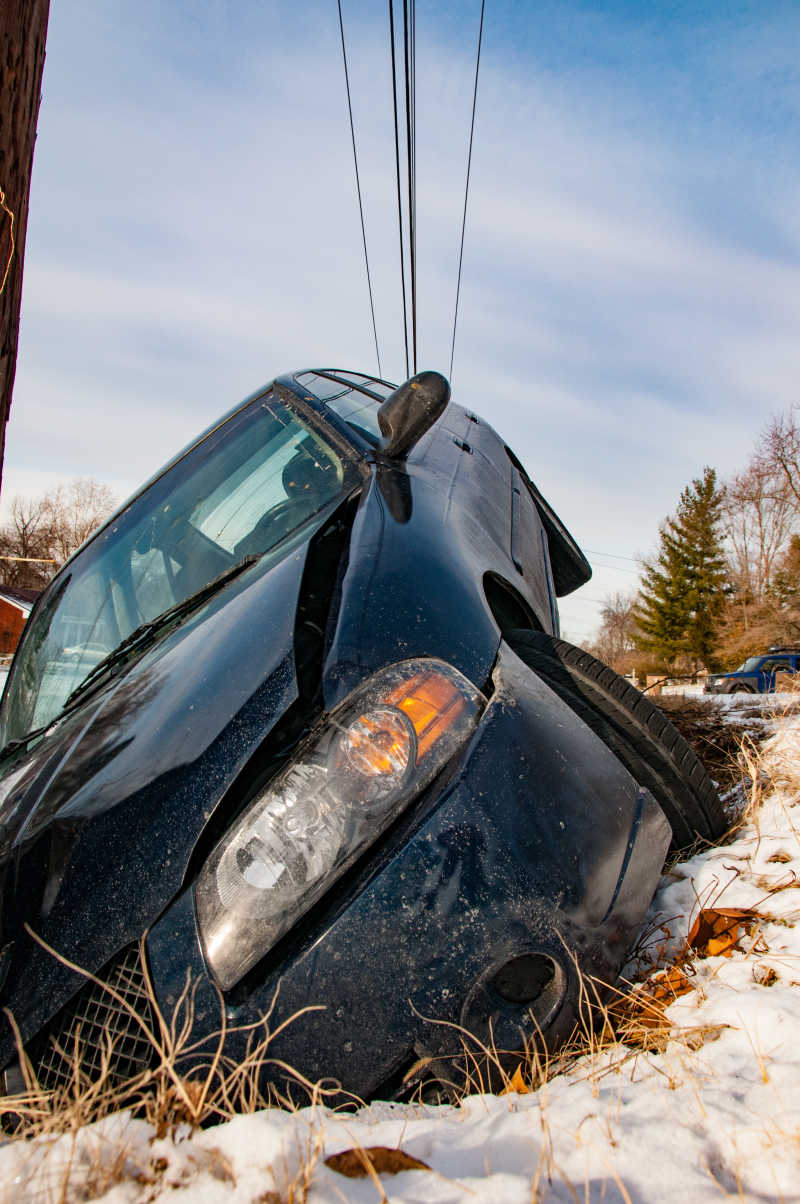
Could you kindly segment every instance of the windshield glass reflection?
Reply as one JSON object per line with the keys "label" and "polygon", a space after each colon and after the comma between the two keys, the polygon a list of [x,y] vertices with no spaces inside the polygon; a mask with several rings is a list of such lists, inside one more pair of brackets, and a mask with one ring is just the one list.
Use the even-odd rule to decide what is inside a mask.
{"label": "windshield glass reflection", "polygon": [[26,628],[4,698],[0,723],[0,747],[50,722],[60,712],[69,696],[99,662],[110,655],[136,629],[184,601],[247,557],[259,556],[278,545],[332,501],[350,491],[359,479],[355,466],[336,451],[315,426],[271,395],[242,410],[200,443],[133,501],[72,560],[64,576],[54,580]]}

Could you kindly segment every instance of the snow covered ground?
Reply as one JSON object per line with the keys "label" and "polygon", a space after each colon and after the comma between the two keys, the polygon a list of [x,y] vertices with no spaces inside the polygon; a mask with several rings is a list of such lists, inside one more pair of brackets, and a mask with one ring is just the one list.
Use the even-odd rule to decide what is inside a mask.
{"label": "snow covered ground", "polygon": [[[582,1058],[534,1092],[469,1097],[458,1107],[408,1106],[376,1103],[354,1115],[334,1114],[321,1107],[292,1114],[271,1109],[193,1134],[186,1127],[160,1139],[146,1122],[121,1113],[71,1134],[0,1147],[0,1201],[64,1201],[100,1199],[109,1204],[252,1203],[271,1204],[370,1204],[382,1200],[412,1204],[529,1204],[541,1201],[599,1201],[650,1204],[724,1200],[800,1201],[800,716],[785,720],[765,748],[766,793],[735,841],[677,864],[664,876],[643,932],[639,955],[678,965],[668,979],[677,996],[657,1018],[650,1051],[617,1043]],[[371,1175],[350,1179],[324,1161],[342,1151],[385,1147]],[[403,1160],[398,1150],[429,1167],[388,1173],[382,1167]],[[702,919],[687,947],[692,921]]]}

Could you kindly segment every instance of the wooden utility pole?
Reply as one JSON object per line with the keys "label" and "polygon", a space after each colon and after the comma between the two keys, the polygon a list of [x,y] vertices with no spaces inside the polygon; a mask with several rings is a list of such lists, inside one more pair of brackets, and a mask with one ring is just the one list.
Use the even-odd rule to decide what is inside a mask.
{"label": "wooden utility pole", "polygon": [[0,0],[0,484],[2,480],[6,425],[9,415],[16,367],[25,239],[27,224],[30,180],[39,107],[50,0]]}

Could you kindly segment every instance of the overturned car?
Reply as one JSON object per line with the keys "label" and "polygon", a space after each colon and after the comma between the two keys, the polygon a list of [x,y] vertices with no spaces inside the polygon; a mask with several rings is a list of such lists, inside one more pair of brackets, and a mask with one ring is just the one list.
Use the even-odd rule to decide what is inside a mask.
{"label": "overturned car", "polygon": [[277,1083],[292,1066],[307,1080],[332,1079],[357,1097],[400,1097],[413,1081],[412,1067],[457,1056],[463,1031],[513,1050],[537,1031],[552,1046],[570,1034],[578,1012],[581,974],[613,981],[653,893],[668,846],[718,838],[726,823],[713,785],[682,738],[651,704],[609,669],[559,638],[557,600],[590,578],[587,561],[512,452],[484,420],[452,403],[444,377],[424,372],[398,388],[358,373],[316,369],[279,377],[224,417],[136,494],[65,565],[39,600],[17,651],[0,709],[0,824],[2,888],[0,1063],[7,1093],[22,1089],[21,1044],[41,1087],[56,1088],[74,1074],[75,1049],[87,1074],[101,1065],[122,1077],[141,1069],[153,1051],[131,1014],[157,1006],[168,1017],[192,982],[193,1035],[200,1041],[226,1027],[225,1057],[244,1057],[254,1025],[270,1010],[270,1026],[312,1008],[275,1036],[261,1074]]}

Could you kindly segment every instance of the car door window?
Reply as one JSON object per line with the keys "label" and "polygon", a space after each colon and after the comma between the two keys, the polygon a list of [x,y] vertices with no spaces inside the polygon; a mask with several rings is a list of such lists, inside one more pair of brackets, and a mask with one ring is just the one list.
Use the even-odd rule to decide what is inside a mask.
{"label": "car door window", "polygon": [[[382,435],[378,419],[378,412],[383,400],[393,391],[392,387],[365,377],[356,378],[357,374],[349,373],[340,374],[343,380],[347,378],[360,386],[356,389],[310,372],[299,374],[296,379],[324,402],[326,406],[344,420],[358,434],[374,445],[380,442]],[[370,389],[377,396],[372,396],[361,389]]]}

